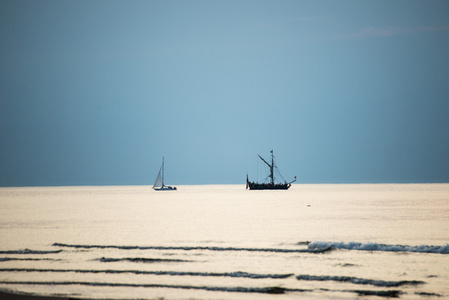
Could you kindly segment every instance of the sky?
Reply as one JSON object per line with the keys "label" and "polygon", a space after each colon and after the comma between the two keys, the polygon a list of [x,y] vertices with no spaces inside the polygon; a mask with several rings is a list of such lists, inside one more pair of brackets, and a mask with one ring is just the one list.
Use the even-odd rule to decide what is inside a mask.
{"label": "sky", "polygon": [[119,1],[1,0],[0,6],[0,186],[149,185],[153,184],[164,156],[168,184],[245,184],[247,174],[251,180],[264,180],[267,170],[257,154],[269,160],[272,149],[279,169],[287,181],[297,176],[297,183],[416,183],[449,182],[449,1],[384,0],[374,1],[331,0],[257,1],[248,0],[206,1],[192,0],[170,1]]}

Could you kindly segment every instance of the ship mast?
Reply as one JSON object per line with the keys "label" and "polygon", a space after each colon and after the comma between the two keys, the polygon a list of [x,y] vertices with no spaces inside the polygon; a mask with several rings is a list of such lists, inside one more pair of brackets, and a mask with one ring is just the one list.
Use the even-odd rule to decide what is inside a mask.
{"label": "ship mast", "polygon": [[272,161],[271,165],[266,161],[259,155],[258,155],[260,159],[268,165],[270,169],[270,173],[269,177],[271,178],[271,184],[275,185],[274,184],[274,159],[273,150],[270,151],[272,156]]}

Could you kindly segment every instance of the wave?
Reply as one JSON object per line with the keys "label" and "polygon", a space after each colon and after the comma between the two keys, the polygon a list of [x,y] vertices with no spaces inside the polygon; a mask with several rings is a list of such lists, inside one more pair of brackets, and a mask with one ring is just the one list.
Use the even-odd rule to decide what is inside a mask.
{"label": "wave", "polygon": [[1,257],[0,260],[0,262],[13,261],[37,261],[50,260],[54,261],[59,259],[43,258],[15,258],[5,257]]}
{"label": "wave", "polygon": [[[72,281],[53,281],[49,282],[35,281],[0,281],[0,284],[21,285],[54,285],[52,286],[61,285],[78,285],[102,287],[127,287],[150,288],[171,288],[176,289],[197,290],[225,292],[251,293],[268,294],[284,294],[288,292],[313,292],[313,289],[299,289],[285,288],[276,286],[264,287],[249,287],[201,286],[178,285],[158,284],[144,284],[122,283],[94,282]],[[397,297],[404,292],[397,290],[390,290],[384,291],[378,290],[374,291],[370,290],[338,290],[338,292],[345,292],[356,293],[361,296],[367,296],[369,295],[385,297]],[[324,291],[332,291],[327,289],[318,289]]]}
{"label": "wave", "polygon": [[396,290],[381,291],[361,290],[352,290],[347,292],[354,292],[358,294],[360,296],[373,296],[388,297],[396,298],[400,296],[404,292]]}
{"label": "wave", "polygon": [[324,253],[333,249],[330,247],[325,247],[313,249],[309,247],[308,249],[293,249],[271,248],[247,248],[225,247],[217,247],[195,246],[131,246],[107,245],[74,245],[70,244],[54,243],[53,246],[58,247],[90,249],[95,248],[105,249],[110,248],[124,250],[176,250],[193,251],[197,250],[204,251],[202,250],[215,251],[238,251],[261,252],[291,253]]}
{"label": "wave", "polygon": [[168,262],[192,262],[188,260],[174,259],[168,259],[148,258],[139,258],[141,257],[133,258],[107,258],[103,257],[99,259],[97,259],[101,262],[109,263],[110,262],[118,262],[122,261],[135,262],[149,263]]}
{"label": "wave", "polygon": [[95,282],[71,281],[52,281],[48,282],[38,281],[0,281],[0,284],[29,285],[82,285],[86,286],[109,287],[129,287],[152,288],[164,288],[185,289],[228,292],[251,293],[274,294],[283,294],[286,292],[300,292],[311,291],[313,290],[297,289],[291,289],[280,287],[234,287],[212,286],[198,286],[178,285],[156,284],[143,284],[121,283]]}
{"label": "wave", "polygon": [[421,281],[391,281],[377,280],[361,278],[345,276],[325,276],[303,275],[296,276],[297,280],[318,281],[327,281],[348,282],[353,284],[370,285],[381,287],[398,287],[404,285],[417,285],[426,283]]}
{"label": "wave", "polygon": [[19,268],[5,268],[0,270],[0,272],[43,272],[66,273],[72,272],[75,273],[92,273],[99,274],[97,273],[114,274],[124,274],[149,275],[158,275],[181,276],[193,276],[216,277],[232,277],[239,278],[262,279],[282,279],[287,278],[293,276],[293,274],[262,274],[242,272],[241,271],[233,272],[216,273],[214,272],[191,272],[169,271],[151,271],[129,270],[96,270],[74,269],[41,269]]}
{"label": "wave", "polygon": [[436,293],[422,292],[415,292],[416,295],[422,296],[437,297],[441,297],[442,295]]}
{"label": "wave", "polygon": [[63,250],[45,251],[37,250],[23,249],[21,250],[6,250],[0,251],[0,254],[54,254],[62,252]]}
{"label": "wave", "polygon": [[317,241],[309,244],[307,248],[311,251],[318,251],[324,249],[328,249],[330,248],[337,249],[353,250],[370,251],[400,252],[430,253],[445,254],[449,254],[449,243],[443,246],[425,245],[414,246],[406,245],[393,245],[373,243],[369,243],[351,242],[347,243],[341,242],[333,242]]}

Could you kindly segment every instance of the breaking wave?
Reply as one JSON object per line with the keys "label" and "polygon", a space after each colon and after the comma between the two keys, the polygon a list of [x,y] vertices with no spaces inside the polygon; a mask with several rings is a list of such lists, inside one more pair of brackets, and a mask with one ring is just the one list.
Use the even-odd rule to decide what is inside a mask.
{"label": "breaking wave", "polygon": [[215,251],[237,251],[260,252],[265,252],[288,253],[324,253],[333,249],[330,247],[325,247],[313,249],[309,247],[308,249],[293,249],[271,248],[247,248],[225,247],[217,247],[195,246],[131,246],[105,245],[74,245],[70,244],[54,243],[53,246],[58,247],[85,249],[89,249],[96,248],[104,249],[109,248],[125,250],[176,250],[193,251],[197,250],[204,251],[202,250]]}
{"label": "breaking wave", "polygon": [[311,251],[318,251],[324,249],[341,249],[350,250],[373,251],[398,252],[432,253],[443,254],[449,254],[449,243],[443,246],[423,245],[416,246],[404,245],[393,245],[373,243],[369,243],[351,242],[347,243],[341,242],[332,242],[316,241],[318,242],[313,242],[308,245],[308,249]]}
{"label": "breaking wave", "polygon": [[0,270],[0,272],[36,272],[71,273],[92,273],[97,274],[101,273],[108,274],[124,274],[149,275],[157,275],[180,276],[193,276],[216,277],[232,277],[239,278],[262,279],[282,279],[287,278],[294,275],[292,274],[262,274],[242,272],[226,272],[222,273],[210,272],[192,272],[170,271],[151,271],[129,270],[96,270],[74,269],[40,269],[18,268],[5,268]]}
{"label": "breaking wave", "polygon": [[376,280],[360,278],[355,277],[343,276],[323,276],[303,275],[299,275],[295,277],[299,280],[316,281],[329,281],[346,282],[354,284],[371,285],[381,287],[398,287],[404,285],[416,285],[423,284],[426,282],[420,281],[392,281]]}

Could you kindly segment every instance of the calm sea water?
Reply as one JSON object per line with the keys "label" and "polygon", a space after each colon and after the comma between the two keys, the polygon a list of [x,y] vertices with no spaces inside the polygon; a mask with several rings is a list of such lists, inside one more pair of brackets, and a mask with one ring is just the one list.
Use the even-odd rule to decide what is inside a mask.
{"label": "calm sea water", "polygon": [[180,186],[176,192],[157,192],[146,186],[0,188],[0,290],[45,295],[52,295],[96,299],[288,299],[301,297],[305,299],[375,299],[379,297],[399,297],[405,299],[449,298],[449,184],[303,185],[297,184],[287,191],[249,191],[242,185]]}

